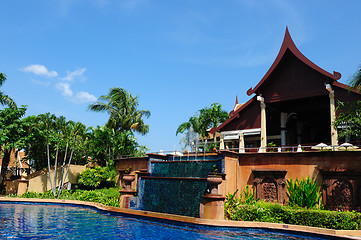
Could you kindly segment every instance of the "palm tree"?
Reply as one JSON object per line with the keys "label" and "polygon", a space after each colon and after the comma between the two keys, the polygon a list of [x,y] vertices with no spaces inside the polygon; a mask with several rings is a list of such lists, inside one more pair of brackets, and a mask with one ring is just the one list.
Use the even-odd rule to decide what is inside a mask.
{"label": "palm tree", "polygon": [[351,81],[350,80],[350,84],[352,88],[358,88],[360,92],[361,82],[361,66],[358,71],[354,74]]}
{"label": "palm tree", "polygon": [[107,112],[109,115],[109,119],[106,126],[115,130],[124,132],[127,131],[134,131],[144,135],[149,132],[149,125],[144,123],[143,117],[149,118],[150,114],[149,110],[138,110],[137,108],[139,104],[138,101],[137,96],[133,97],[131,93],[121,88],[111,88],[108,95],[103,95],[99,97],[98,101],[90,105],[89,108],[90,110],[98,112]]}
{"label": "palm tree", "polygon": [[[17,109],[17,105],[16,104],[9,96],[5,94],[1,91],[0,92],[0,104],[4,106],[7,106],[13,109]],[[0,88],[6,80],[7,79],[5,74],[4,73],[0,73]]]}
{"label": "palm tree", "polygon": [[195,132],[201,135],[202,135],[200,128],[201,123],[199,117],[195,116],[190,117],[188,122],[185,122],[180,125],[177,129],[176,131],[176,135],[180,134],[178,133],[183,133],[190,130],[191,129]]}
{"label": "palm tree", "polygon": [[180,125],[179,126],[176,131],[176,135],[180,134],[179,133],[183,134],[184,132],[185,136],[185,142],[186,146],[191,146],[193,151],[194,149],[195,151],[193,144],[195,139],[198,139],[198,136],[201,136],[202,140],[205,132],[201,131],[201,123],[199,118],[196,114],[195,116],[190,117],[188,122],[185,122]]}
{"label": "palm tree", "polygon": [[184,133],[185,131],[189,131],[191,127],[193,128],[194,132],[198,133],[202,138],[207,136],[208,134],[208,130],[211,128],[216,127],[227,119],[229,118],[229,116],[227,112],[221,109],[221,104],[217,103],[213,103],[210,108],[206,107],[200,110],[199,109],[199,114],[189,118],[189,121],[183,123],[177,128],[176,135],[180,133]]}
{"label": "palm tree", "polygon": [[[215,128],[217,127],[222,123],[229,118],[229,114],[225,111],[221,109],[221,104],[217,103],[213,103],[210,108],[205,108],[200,110],[201,114],[199,115],[202,116],[203,114],[205,121],[204,125],[205,124],[207,128],[207,130],[210,128]],[[216,136],[214,136],[214,142],[216,142]]]}

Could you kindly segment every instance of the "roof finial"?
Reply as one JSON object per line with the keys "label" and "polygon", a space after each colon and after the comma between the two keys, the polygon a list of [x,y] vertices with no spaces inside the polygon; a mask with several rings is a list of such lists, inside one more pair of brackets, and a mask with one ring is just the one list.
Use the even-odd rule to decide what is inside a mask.
{"label": "roof finial", "polygon": [[236,94],[236,99],[234,109],[233,111],[237,111],[236,110],[238,106],[238,98]]}

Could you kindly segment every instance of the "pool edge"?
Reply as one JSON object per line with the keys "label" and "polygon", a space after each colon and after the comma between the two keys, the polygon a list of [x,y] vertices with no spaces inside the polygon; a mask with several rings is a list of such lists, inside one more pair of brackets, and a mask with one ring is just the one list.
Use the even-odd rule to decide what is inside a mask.
{"label": "pool edge", "polygon": [[100,210],[143,217],[161,219],[179,222],[209,226],[220,227],[257,228],[262,229],[279,230],[287,232],[296,232],[334,237],[340,237],[348,239],[361,239],[361,230],[338,230],[306,226],[274,223],[259,222],[241,221],[219,220],[214,220],[197,218],[178,215],[138,210],[106,206],[98,203],[74,200],[52,199],[21,198],[0,197],[0,202],[21,202],[44,203],[69,204],[84,206],[94,207]]}

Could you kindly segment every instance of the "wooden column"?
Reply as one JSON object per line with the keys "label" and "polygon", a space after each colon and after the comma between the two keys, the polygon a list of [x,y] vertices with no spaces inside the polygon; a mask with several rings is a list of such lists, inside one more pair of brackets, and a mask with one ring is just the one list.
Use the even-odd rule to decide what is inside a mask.
{"label": "wooden column", "polygon": [[244,135],[242,131],[240,134],[239,132],[239,153],[245,153],[245,148],[244,139]]}
{"label": "wooden column", "polygon": [[261,144],[259,153],[260,152],[266,152],[267,139],[266,132],[266,106],[264,102],[264,98],[260,96],[257,96],[257,100],[260,102],[261,112]]}
{"label": "wooden column", "polygon": [[334,126],[334,122],[336,117],[335,110],[335,106],[334,91],[332,91],[329,93],[330,103],[330,113],[331,131],[331,145],[333,146],[338,145],[338,135],[337,130]]}
{"label": "wooden column", "polygon": [[220,150],[224,150],[225,149],[224,140],[224,135],[221,134],[220,137]]}
{"label": "wooden column", "polygon": [[286,134],[287,118],[287,113],[281,112],[280,116],[281,138],[281,145],[284,146],[286,145]]}

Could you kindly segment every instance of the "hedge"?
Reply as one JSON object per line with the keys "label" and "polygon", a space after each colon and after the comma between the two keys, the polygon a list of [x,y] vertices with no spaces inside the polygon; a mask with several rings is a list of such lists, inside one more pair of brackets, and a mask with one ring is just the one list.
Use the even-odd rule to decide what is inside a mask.
{"label": "hedge", "polygon": [[259,202],[253,205],[242,205],[230,210],[229,218],[232,220],[241,221],[253,221],[266,222],[290,224],[309,226],[341,230],[361,230],[361,213],[357,212],[342,212],[322,210],[297,209],[272,203]]}
{"label": "hedge", "polygon": [[[78,189],[72,190],[63,190],[60,195],[58,199],[74,200],[87,201],[99,203],[109,206],[115,207],[119,207],[119,199],[120,195],[119,192],[119,188],[110,188],[108,189],[85,190]],[[24,194],[18,197],[25,198],[30,198],[51,199],[55,199],[51,191],[51,190],[44,193],[40,193],[28,192]]]}

